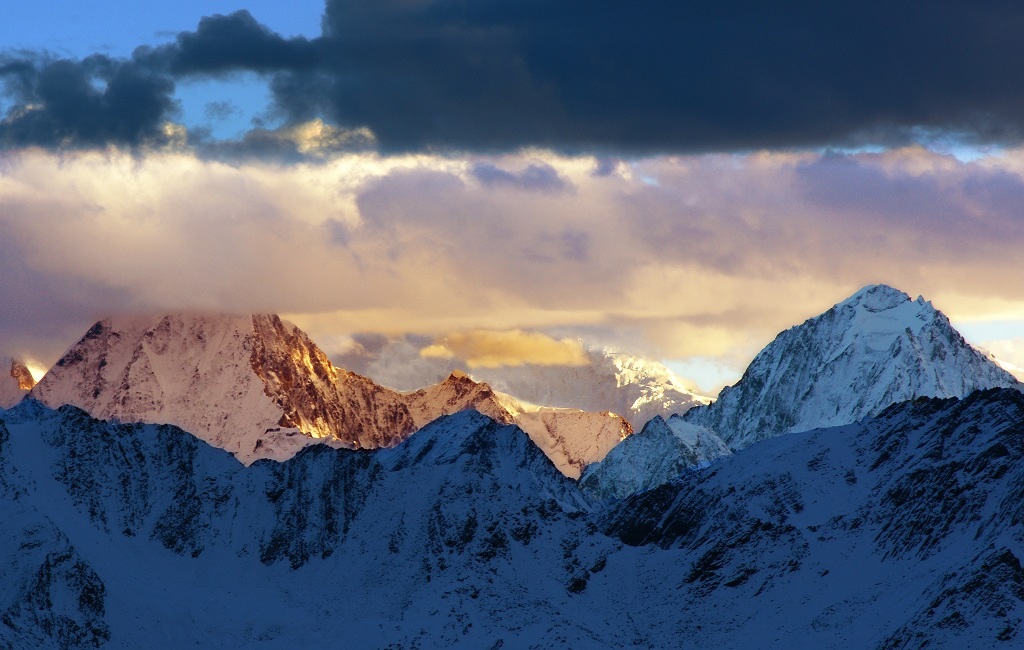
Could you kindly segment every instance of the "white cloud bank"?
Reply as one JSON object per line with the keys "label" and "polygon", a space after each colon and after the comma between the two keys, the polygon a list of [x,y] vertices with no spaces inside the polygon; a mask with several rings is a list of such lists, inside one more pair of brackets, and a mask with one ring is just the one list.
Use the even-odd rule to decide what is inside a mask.
{"label": "white cloud bank", "polygon": [[545,330],[556,337],[579,336],[665,359],[720,358],[740,368],[777,332],[827,308],[866,283],[884,282],[927,297],[954,319],[1024,318],[1024,214],[1024,152],[1014,151],[968,163],[915,147],[881,154],[846,155],[807,153],[667,157],[617,162],[538,151],[498,157],[346,155],[316,165],[224,164],[173,152],[138,158],[118,152],[55,155],[39,151],[7,152],[0,159],[0,349],[52,362],[93,320],[113,311],[195,309],[283,312],[327,344],[354,332],[421,333],[434,338],[467,331]]}

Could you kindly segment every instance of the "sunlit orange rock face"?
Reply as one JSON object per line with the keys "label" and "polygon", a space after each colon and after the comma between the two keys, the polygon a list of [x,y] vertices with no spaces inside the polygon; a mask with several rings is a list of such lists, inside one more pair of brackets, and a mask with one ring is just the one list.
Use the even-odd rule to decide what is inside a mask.
{"label": "sunlit orange rock face", "polygon": [[10,375],[17,383],[19,390],[27,391],[34,387],[35,381],[31,373],[25,364],[13,358],[11,364]]}
{"label": "sunlit orange rock face", "polygon": [[24,363],[16,358],[6,357],[0,353],[0,408],[9,408],[17,404],[35,384],[34,378]]}
{"label": "sunlit orange rock face", "polygon": [[264,383],[267,395],[281,408],[282,414],[278,423],[281,427],[297,429],[314,438],[335,439],[350,447],[371,449],[396,445],[418,428],[401,394],[378,385],[365,377],[334,367],[323,352],[297,327],[286,325],[277,315],[253,315],[253,333],[250,360],[253,371]]}

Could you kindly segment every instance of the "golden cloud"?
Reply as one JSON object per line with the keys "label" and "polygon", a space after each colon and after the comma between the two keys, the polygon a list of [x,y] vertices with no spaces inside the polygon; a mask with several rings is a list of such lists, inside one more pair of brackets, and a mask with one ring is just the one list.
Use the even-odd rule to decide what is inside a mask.
{"label": "golden cloud", "polygon": [[548,366],[584,366],[590,363],[581,341],[567,338],[556,339],[542,333],[519,330],[497,331],[476,330],[449,334],[441,341],[422,349],[419,354],[425,358],[463,358],[470,368],[492,368],[530,364]]}

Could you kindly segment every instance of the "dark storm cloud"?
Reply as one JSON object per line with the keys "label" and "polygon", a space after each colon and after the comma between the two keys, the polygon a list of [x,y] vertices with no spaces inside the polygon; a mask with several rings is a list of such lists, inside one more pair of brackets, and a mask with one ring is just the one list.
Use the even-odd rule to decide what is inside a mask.
{"label": "dark storm cloud", "polygon": [[1024,125],[1024,4],[1002,0],[914,2],[909,0],[766,3],[747,0],[648,0],[636,3],[607,0],[379,0],[372,2],[328,0],[320,38],[283,38],[245,11],[203,18],[194,32],[183,32],[167,45],[139,48],[128,62],[95,57],[78,62],[7,60],[0,69],[15,107],[2,125],[5,144],[134,144],[155,136],[156,126],[173,115],[173,82],[181,78],[255,72],[269,79],[277,109],[292,124],[319,117],[343,128],[370,128],[382,150],[502,151],[537,145],[562,151],[635,154],[862,144],[893,145],[952,132],[959,138],[984,142],[1020,142]]}
{"label": "dark storm cloud", "polygon": [[99,54],[80,61],[46,59],[42,57],[10,59],[0,63],[0,78],[7,96],[14,104],[0,124],[0,146],[95,147],[114,143],[133,147],[146,143],[161,143],[167,140],[161,126],[177,106],[172,97],[174,81],[134,61],[115,60]]}
{"label": "dark storm cloud", "polygon": [[[37,146],[66,149],[100,147],[112,144],[133,147],[145,144],[160,145],[168,141],[162,125],[179,114],[173,95],[177,78],[221,75],[239,71],[266,73],[283,70],[295,72],[314,66],[318,59],[316,47],[303,38],[286,39],[259,24],[247,11],[240,11],[227,16],[217,15],[201,19],[196,32],[182,32],[173,43],[155,48],[139,47],[130,59],[116,59],[97,54],[81,60],[54,59],[44,54],[23,53],[0,60],[0,80],[5,98],[13,105],[0,123],[0,147]],[[266,139],[258,134],[233,146],[246,152],[266,148]]]}
{"label": "dark storm cloud", "polygon": [[227,15],[217,15],[201,18],[196,32],[179,32],[174,43],[156,48],[139,48],[133,57],[154,67],[165,67],[176,76],[203,74],[214,75],[244,70],[262,73],[284,70],[297,71],[315,67],[319,60],[318,48],[303,37],[285,38],[261,24],[247,11],[243,10]]}
{"label": "dark storm cloud", "polygon": [[371,127],[385,149],[454,148],[497,151],[527,145],[550,146],[566,151],[599,150],[642,152],[721,150],[809,145],[905,142],[922,129],[955,130],[982,140],[1019,139],[1024,118],[1024,6],[1013,2],[808,1],[788,3],[656,0],[634,3],[605,0],[460,0],[355,2],[328,0],[321,46],[325,54],[318,74],[304,73],[277,83],[279,104],[304,117],[314,105],[340,124]]}

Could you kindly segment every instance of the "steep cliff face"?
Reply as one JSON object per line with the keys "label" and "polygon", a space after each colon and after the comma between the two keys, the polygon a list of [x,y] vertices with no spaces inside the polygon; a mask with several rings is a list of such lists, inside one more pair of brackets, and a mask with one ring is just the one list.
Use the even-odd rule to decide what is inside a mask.
{"label": "steep cliff face", "polygon": [[105,620],[105,585],[93,568],[70,543],[68,537],[38,512],[17,502],[0,498],[0,515],[5,523],[0,536],[0,551],[4,558],[0,565],[0,646],[11,648],[43,648],[56,647],[73,649],[102,647],[110,638],[110,629]]}
{"label": "steep cliff face", "polygon": [[263,383],[266,393],[283,413],[277,424],[285,429],[296,429],[314,438],[335,439],[352,448],[375,448],[392,446],[404,439],[418,427],[400,395],[378,385],[366,378],[334,367],[323,352],[300,329],[284,322],[276,315],[254,315],[252,319],[253,332],[250,359],[252,370]]}
{"label": "steep cliff face", "polygon": [[738,383],[723,390],[714,404],[686,412],[686,420],[711,428],[735,450],[783,433],[850,423],[875,414],[891,404],[921,396],[942,397],[962,397],[977,389],[1019,386],[1018,381],[964,341],[945,316],[922,298],[913,301],[906,294],[882,284],[866,287],[824,313],[784,332],[756,356]]}

